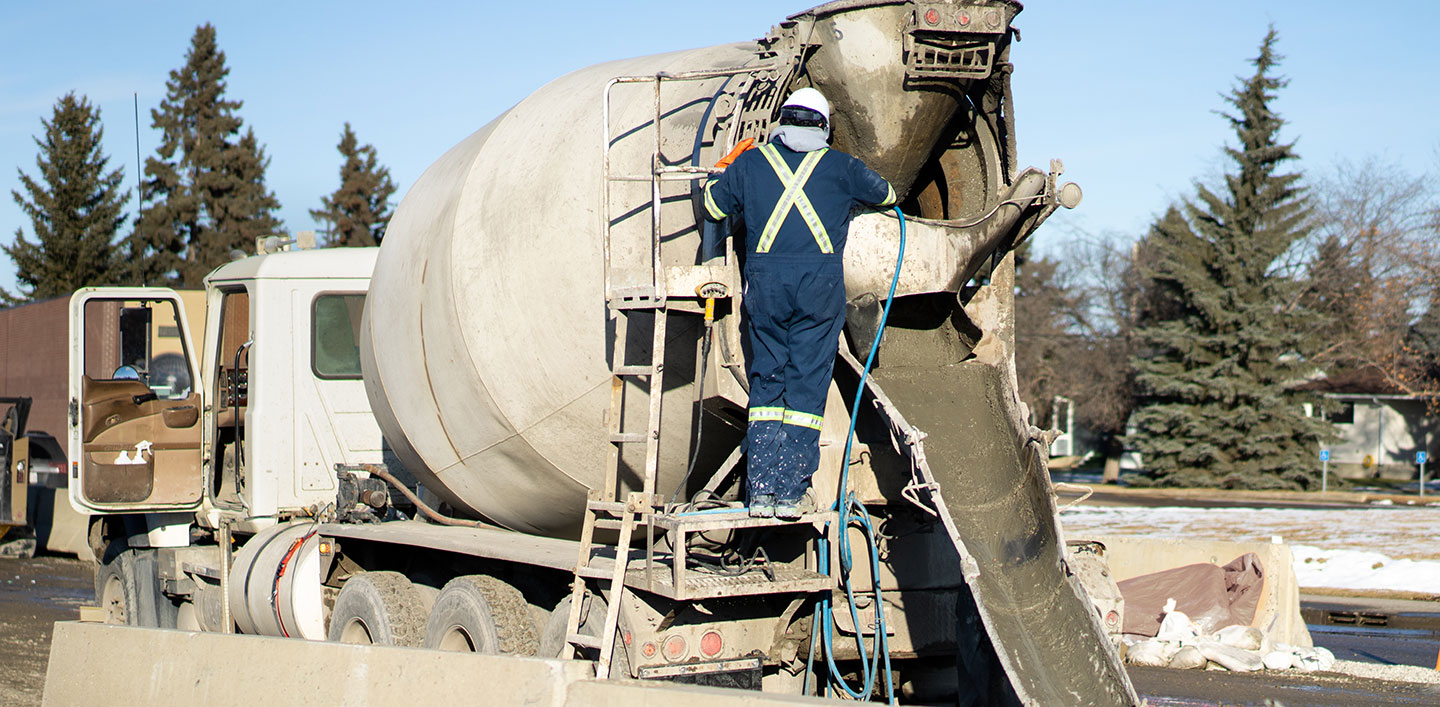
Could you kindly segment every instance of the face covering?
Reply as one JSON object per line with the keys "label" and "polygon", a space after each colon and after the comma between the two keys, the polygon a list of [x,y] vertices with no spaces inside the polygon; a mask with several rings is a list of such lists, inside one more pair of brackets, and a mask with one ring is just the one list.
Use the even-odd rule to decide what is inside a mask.
{"label": "face covering", "polygon": [[795,152],[808,152],[827,147],[828,129],[807,126],[781,125],[771,132],[770,141],[779,141]]}

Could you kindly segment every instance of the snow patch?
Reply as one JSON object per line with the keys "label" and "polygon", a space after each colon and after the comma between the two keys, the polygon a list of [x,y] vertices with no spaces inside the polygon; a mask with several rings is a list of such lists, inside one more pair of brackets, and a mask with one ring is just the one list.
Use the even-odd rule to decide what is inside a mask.
{"label": "snow patch", "polygon": [[1297,578],[1301,587],[1413,591],[1425,593],[1440,592],[1440,509],[1396,506],[1385,508],[1303,509],[1138,507],[1079,506],[1068,510],[1060,516],[1067,537],[1076,538],[1106,534],[1164,538],[1248,542],[1271,542],[1276,535],[1291,543]]}

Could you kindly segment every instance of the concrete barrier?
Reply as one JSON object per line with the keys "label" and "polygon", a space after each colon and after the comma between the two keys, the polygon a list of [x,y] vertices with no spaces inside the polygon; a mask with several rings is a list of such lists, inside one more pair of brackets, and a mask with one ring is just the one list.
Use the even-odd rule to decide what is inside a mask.
{"label": "concrete barrier", "polygon": [[1128,536],[1100,535],[1083,538],[1102,542],[1106,547],[1106,558],[1112,577],[1118,582],[1151,573],[1197,563],[1225,564],[1246,553],[1254,552],[1258,557],[1264,573],[1261,597],[1251,625],[1263,631],[1271,640],[1295,646],[1312,646],[1312,640],[1300,612],[1299,586],[1293,567],[1293,555],[1287,543],[1233,542],[1159,539]]}
{"label": "concrete barrier", "polygon": [[304,704],[352,707],[439,704],[528,705],[536,707],[682,705],[688,707],[733,706],[760,707],[822,703],[814,699],[646,682],[594,680],[593,666],[586,662],[507,657],[388,647],[347,645],[291,639],[139,628],[76,622],[56,622],[43,698],[44,707],[163,705],[191,704],[212,707]]}
{"label": "concrete barrier", "polygon": [[832,701],[796,696],[788,696],[727,689],[671,685],[633,680],[605,681],[591,679],[572,684],[567,695],[566,707],[631,707],[638,705],[701,707],[776,707],[800,705],[833,704]]}

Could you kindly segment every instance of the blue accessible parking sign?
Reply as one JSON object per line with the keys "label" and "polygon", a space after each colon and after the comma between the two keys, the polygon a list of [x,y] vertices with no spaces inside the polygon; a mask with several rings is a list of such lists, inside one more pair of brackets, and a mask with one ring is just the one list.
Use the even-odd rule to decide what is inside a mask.
{"label": "blue accessible parking sign", "polygon": [[1330,450],[1326,449],[1322,449],[1319,453],[1319,458],[1321,462],[1329,461],[1330,457]]}

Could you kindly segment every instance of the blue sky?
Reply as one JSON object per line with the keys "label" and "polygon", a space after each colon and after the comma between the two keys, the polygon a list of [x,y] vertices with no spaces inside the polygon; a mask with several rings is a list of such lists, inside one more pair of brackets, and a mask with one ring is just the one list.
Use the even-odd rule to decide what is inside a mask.
{"label": "blue sky", "polygon": [[[124,166],[128,185],[134,183],[136,151],[132,95],[139,94],[141,159],[153,154],[160,136],[149,128],[149,111],[163,98],[168,72],[181,65],[195,26],[213,22],[230,69],[228,97],[245,102],[239,114],[255,131],[271,159],[267,180],[283,206],[280,216],[292,231],[316,228],[307,212],[337,185],[339,160],[335,147],[344,122],[351,122],[361,142],[373,144],[403,192],[445,150],[550,79],[598,61],[756,38],[784,16],[809,6],[762,0],[711,2],[385,3],[357,0],[350,2],[63,2],[8,2],[0,22],[0,242],[10,242],[19,226],[33,239],[29,224],[8,193],[20,187],[16,167],[35,176],[35,137],[59,96],[74,89],[101,108],[111,166]],[[1440,63],[1433,32],[1440,23],[1440,2],[1402,0],[1379,7],[1355,2],[1227,0],[1206,2],[1031,0],[1016,22],[1023,37],[1012,53],[1020,162],[1042,166],[1058,156],[1087,195],[1079,210],[1056,217],[1040,236],[1041,245],[1058,243],[1079,230],[1116,239],[1132,238],[1193,182],[1224,169],[1220,148],[1232,135],[1217,111],[1237,75],[1244,75],[1269,22],[1280,30],[1281,72],[1291,80],[1276,103],[1308,171],[1323,175],[1346,161],[1379,158],[1413,174],[1440,172],[1440,97],[1432,76]],[[0,286],[15,291],[13,262],[0,256]]]}

